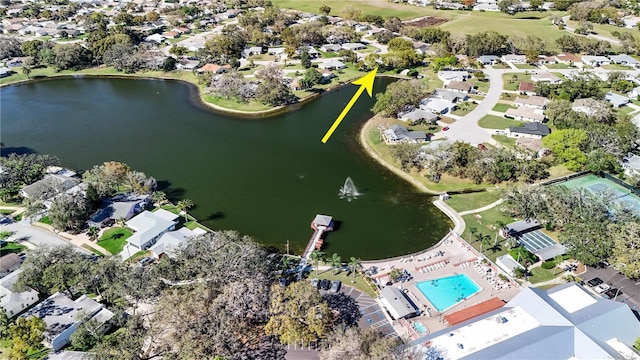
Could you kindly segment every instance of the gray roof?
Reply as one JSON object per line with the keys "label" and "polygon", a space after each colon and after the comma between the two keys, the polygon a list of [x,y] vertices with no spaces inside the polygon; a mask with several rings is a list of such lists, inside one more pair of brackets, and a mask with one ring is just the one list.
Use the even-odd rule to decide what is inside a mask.
{"label": "gray roof", "polygon": [[565,254],[567,250],[565,246],[560,244],[553,244],[555,245],[548,246],[536,251],[535,254],[536,255],[544,261],[555,258],[555,257]]}
{"label": "gray roof", "polygon": [[100,223],[105,220],[110,219],[116,220],[122,218],[126,219],[127,221],[130,217],[127,216],[132,213],[132,209],[140,204],[144,200],[135,200],[131,201],[113,201],[115,202],[107,201],[103,202],[101,208],[91,217],[90,221],[94,223]]}
{"label": "gray roof", "polygon": [[51,353],[47,356],[46,360],[85,360],[93,358],[90,353],[78,351],[61,351],[56,353]]}
{"label": "gray roof", "polygon": [[526,219],[512,223],[505,226],[506,230],[511,234],[519,233],[535,229],[541,227],[537,220],[533,219]]}
{"label": "gray roof", "polygon": [[399,118],[402,120],[418,121],[419,120],[433,121],[438,119],[438,116],[432,112],[420,109],[415,109],[411,111],[403,114],[399,114]]}
{"label": "gray roof", "polygon": [[165,254],[171,256],[176,249],[187,239],[191,237],[196,235],[196,233],[190,230],[185,227],[183,227],[175,231],[168,232],[162,235],[158,240],[150,249],[154,255],[159,257],[160,255]]}
{"label": "gray roof", "polygon": [[544,136],[549,135],[550,131],[547,125],[537,122],[528,122],[524,123],[522,127],[509,127],[509,132],[515,132],[523,134],[527,134]]}
{"label": "gray roof", "polygon": [[634,58],[626,54],[622,54],[618,55],[612,55],[608,57],[614,62],[619,64],[622,63],[630,64],[631,65],[640,64],[640,62]]}
{"label": "gray roof", "polygon": [[0,272],[4,272],[20,264],[20,259],[17,253],[11,253],[0,257]]}
{"label": "gray roof", "polygon": [[389,140],[402,140],[407,139],[418,140],[422,140],[426,139],[426,134],[421,131],[413,131],[411,132],[403,126],[395,124],[388,128],[390,129],[385,130],[385,134]]}
{"label": "gray roof", "polygon": [[0,279],[0,305],[6,312],[8,317],[11,318],[16,315],[21,311],[38,301],[38,292],[30,288],[27,290],[22,292],[18,292],[13,288],[22,270],[19,269]]}
{"label": "gray roof", "polygon": [[404,293],[397,288],[389,286],[381,290],[380,294],[381,294],[383,302],[388,309],[392,316],[397,319],[406,317],[410,315],[415,315],[419,311],[412,302],[408,300]]}
{"label": "gray roof", "polygon": [[[436,347],[459,341],[463,347],[441,348],[444,359],[458,358],[463,359],[610,359],[624,357],[610,343],[614,338],[627,347],[631,347],[640,334],[640,323],[626,304],[594,296],[575,283],[567,283],[553,288],[547,291],[534,288],[525,288],[502,308],[426,336],[410,343],[415,346],[430,341]],[[502,318],[506,319],[505,325],[493,325],[494,331],[486,331],[493,324],[500,323]],[[500,333],[496,326],[504,327],[504,332],[511,328],[515,333]]]}
{"label": "gray roof", "polygon": [[41,190],[45,188],[51,189],[54,188],[59,188],[60,190],[65,191],[71,188],[80,182],[79,179],[62,175],[54,174],[47,174],[44,178],[29,185],[22,188],[22,193],[28,197],[32,197],[36,193]]}
{"label": "gray roof", "polygon": [[605,93],[605,100],[606,100],[616,107],[624,105],[632,101],[628,98],[624,96],[610,92]]}
{"label": "gray roof", "polygon": [[478,57],[477,60],[482,63],[490,63],[495,61],[499,59],[499,57],[495,55],[482,55]]}
{"label": "gray roof", "polygon": [[434,92],[433,96],[439,98],[444,99],[448,101],[454,102],[458,99],[465,99],[468,97],[467,94],[445,89],[436,89]]}
{"label": "gray roof", "polygon": [[327,215],[317,214],[313,221],[314,224],[322,226],[328,226],[331,224],[332,218],[332,217]]}

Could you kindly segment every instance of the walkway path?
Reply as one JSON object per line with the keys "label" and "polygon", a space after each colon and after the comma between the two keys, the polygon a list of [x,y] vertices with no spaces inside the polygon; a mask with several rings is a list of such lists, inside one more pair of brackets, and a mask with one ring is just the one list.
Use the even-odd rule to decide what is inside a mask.
{"label": "walkway path", "polygon": [[[620,45],[620,41],[610,38],[595,34],[589,34],[585,36],[595,39],[600,40],[607,41],[614,45]],[[575,28],[568,26],[568,21],[570,20],[570,16],[566,16],[562,17],[562,19],[565,24],[565,30],[571,33],[575,33]]]}
{"label": "walkway path", "polygon": [[468,210],[461,212],[457,213],[461,216],[472,214],[488,210],[502,203],[504,199],[500,199],[488,205],[476,209]]}

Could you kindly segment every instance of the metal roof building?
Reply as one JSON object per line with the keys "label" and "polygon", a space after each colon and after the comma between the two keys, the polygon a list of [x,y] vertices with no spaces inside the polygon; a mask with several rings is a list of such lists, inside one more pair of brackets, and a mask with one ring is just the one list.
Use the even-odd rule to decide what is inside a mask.
{"label": "metal roof building", "polygon": [[440,354],[441,359],[618,359],[639,359],[638,355],[630,348],[640,335],[640,323],[626,304],[594,296],[575,283],[568,283],[546,291],[533,288],[526,288],[503,307],[459,324],[442,330],[414,341],[412,345],[424,350],[431,348]]}

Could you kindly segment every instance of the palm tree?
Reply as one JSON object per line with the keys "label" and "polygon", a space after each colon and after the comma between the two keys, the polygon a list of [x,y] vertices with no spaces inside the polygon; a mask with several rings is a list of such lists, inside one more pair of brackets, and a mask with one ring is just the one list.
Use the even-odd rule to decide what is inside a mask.
{"label": "palm tree", "polygon": [[490,237],[491,236],[489,236],[482,234],[481,237],[480,241],[481,243],[481,253],[483,250],[484,245],[489,245],[489,246],[493,245],[493,243]]}
{"label": "palm tree", "polygon": [[167,200],[166,193],[165,193],[161,191],[156,191],[151,194],[151,198],[154,203],[154,206],[159,207],[168,201]]}
{"label": "palm tree", "polygon": [[324,262],[325,257],[325,253],[321,251],[316,249],[311,253],[310,257],[315,268],[316,276],[318,275],[318,265],[320,260],[323,260]]}
{"label": "palm tree", "polygon": [[283,272],[289,269],[291,264],[291,260],[289,256],[283,256],[281,262]]}
{"label": "palm tree", "polygon": [[184,199],[179,201],[176,205],[176,207],[180,212],[184,212],[185,223],[188,221],[187,216],[188,218],[187,210],[193,207],[194,205],[191,199]]}
{"label": "palm tree", "polygon": [[90,226],[87,233],[89,237],[89,239],[93,241],[97,239],[99,233],[99,229],[98,228],[94,226]]}
{"label": "palm tree", "polygon": [[122,227],[125,227],[126,223],[126,219],[124,217],[120,217],[117,221],[117,224]]}
{"label": "palm tree", "polygon": [[27,76],[28,79],[30,79],[31,69],[32,71],[31,67],[27,66],[23,66],[22,71],[23,74]]}
{"label": "palm tree", "polygon": [[341,257],[336,253],[334,253],[331,258],[330,261],[334,271],[339,269],[342,264],[341,259]]}
{"label": "palm tree", "polygon": [[361,268],[361,259],[359,258],[351,257],[350,259],[349,266],[353,276],[355,279],[355,274],[357,270]]}

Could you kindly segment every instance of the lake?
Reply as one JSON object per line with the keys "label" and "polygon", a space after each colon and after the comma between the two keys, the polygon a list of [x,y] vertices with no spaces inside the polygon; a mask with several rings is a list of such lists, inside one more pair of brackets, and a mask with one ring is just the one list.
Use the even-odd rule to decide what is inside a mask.
{"label": "lake", "polygon": [[[339,228],[326,236],[326,253],[337,253],[347,260],[351,256],[373,259],[402,255],[424,249],[440,240],[452,225],[450,220],[432,205],[433,197],[419,192],[368,157],[358,142],[358,130],[371,115],[369,110],[375,102],[364,93],[326,145],[319,141],[357,89],[350,86],[328,93],[290,112],[263,119],[236,118],[211,111],[200,105],[196,88],[180,82],[160,80],[79,78],[42,81],[0,88],[1,139],[6,148],[25,148],[36,152],[57,155],[65,166],[81,171],[106,161],[120,161],[157,179],[172,200],[188,197],[197,205],[189,212],[211,229],[233,229],[253,237],[262,244],[283,249],[288,240],[291,252],[301,253],[312,234],[310,223],[317,213],[332,215]],[[350,202],[337,196],[347,177],[351,177],[361,196]],[[391,80],[378,78],[373,93],[382,91]]]}

